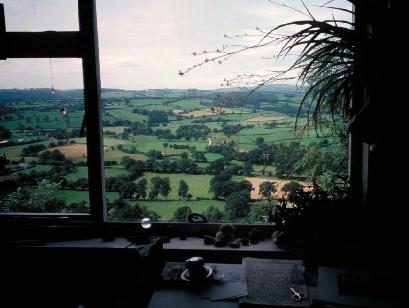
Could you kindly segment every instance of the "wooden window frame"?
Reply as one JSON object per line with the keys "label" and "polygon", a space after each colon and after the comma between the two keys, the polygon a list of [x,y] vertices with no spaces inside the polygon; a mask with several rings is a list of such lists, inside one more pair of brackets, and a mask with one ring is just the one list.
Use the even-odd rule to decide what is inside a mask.
{"label": "wooden window frame", "polygon": [[98,38],[96,7],[95,0],[78,0],[79,31],[65,31],[25,32],[7,32],[5,23],[4,6],[0,3],[0,40],[2,48],[0,50],[0,59],[17,58],[80,58],[82,62],[84,90],[84,101],[85,109],[84,120],[86,127],[87,157],[93,158],[88,160],[88,173],[90,208],[90,215],[81,215],[61,213],[55,214],[21,213],[12,213],[1,216],[16,217],[26,221],[28,217],[40,218],[50,217],[54,219],[63,218],[85,220],[87,216],[98,230],[102,230],[106,218],[104,164],[103,159],[103,142],[101,110],[101,97]]}

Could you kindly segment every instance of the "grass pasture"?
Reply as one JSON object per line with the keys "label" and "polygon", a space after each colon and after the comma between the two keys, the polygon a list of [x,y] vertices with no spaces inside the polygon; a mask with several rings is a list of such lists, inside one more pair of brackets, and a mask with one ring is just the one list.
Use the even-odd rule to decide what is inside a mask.
{"label": "grass pasture", "polygon": [[[228,108],[223,108],[222,111],[223,113],[217,110],[216,111],[212,111],[211,108],[205,108],[197,110],[196,110],[186,113],[183,114],[184,116],[196,118],[200,117],[219,116],[223,116],[226,114],[239,114],[240,112],[240,110],[236,110]],[[244,114],[246,113],[248,113],[244,111],[240,113]]]}
{"label": "grass pasture", "polygon": [[133,113],[132,111],[133,107],[127,107],[125,108],[121,108],[111,109],[107,111],[109,115],[113,117],[116,121],[117,120],[140,121],[141,123],[142,121],[147,119],[147,116],[141,115],[143,114]]}
{"label": "grass pasture", "polygon": [[22,153],[22,149],[29,146],[29,145],[33,145],[42,144],[46,146],[48,145],[49,141],[44,141],[42,142],[37,142],[28,144],[18,145],[6,147],[1,147],[0,150],[0,154],[3,155],[7,155],[5,156],[9,159],[13,159],[20,158]]}
{"label": "grass pasture", "polygon": [[177,208],[184,206],[189,206],[192,210],[192,212],[198,213],[202,213],[207,210],[211,206],[217,207],[220,211],[224,211],[224,202],[216,200],[211,200],[193,200],[189,201],[185,200],[168,200],[170,201],[162,200],[151,201],[145,200],[139,200],[133,203],[146,206],[149,209],[157,213],[161,216],[161,221],[168,221],[172,219]]}
{"label": "grass pasture", "polygon": [[[164,160],[180,162],[181,154],[190,150],[173,148],[174,144],[195,147],[197,151],[204,152],[207,162],[196,164],[204,170],[211,162],[224,157],[219,154],[208,152],[209,141],[214,145],[233,143],[238,150],[249,151],[257,149],[256,139],[262,137],[267,144],[275,144],[295,142],[305,144],[321,141],[313,128],[306,129],[303,135],[293,129],[296,119],[294,109],[299,105],[299,95],[291,95],[285,87],[279,91],[270,93],[277,98],[272,100],[261,97],[254,100],[249,100],[242,109],[243,101],[235,101],[235,96],[220,109],[214,105],[220,105],[220,97],[229,93],[212,91],[164,89],[154,89],[138,91],[102,90],[103,108],[103,120],[111,122],[104,128],[104,161],[117,161],[119,165],[105,166],[105,176],[110,177],[130,174],[120,163],[125,156],[144,161],[149,159],[147,153],[151,150],[172,154]],[[0,125],[10,129],[13,136],[7,140],[15,142],[28,142],[28,140],[42,140],[31,144],[45,144],[46,150],[58,150],[76,163],[87,159],[87,147],[86,138],[72,138],[72,130],[81,126],[84,112],[81,106],[84,100],[60,99],[32,100],[5,102],[8,111],[1,116]],[[126,200],[131,203],[143,205],[158,213],[163,221],[171,220],[176,209],[182,206],[190,206],[193,212],[203,213],[210,205],[224,210],[225,201],[212,200],[213,194],[209,192],[210,182],[214,175],[205,174],[197,175],[145,172],[136,182],[144,178],[148,180],[147,196],[150,191],[152,177],[169,178],[172,189],[167,198],[159,194],[157,200]],[[125,131],[124,120],[130,121],[129,126],[133,126],[132,122],[143,122],[147,125],[148,115],[131,112],[135,108],[140,108],[146,111],[166,111],[169,122],[152,127],[153,131],[134,130],[148,135],[135,134],[121,135]],[[278,182],[278,191],[288,181],[276,179],[274,166],[253,165],[254,170],[251,177],[233,176],[234,181],[248,179],[254,187],[251,197],[259,203],[258,186],[262,181]],[[168,134],[159,134],[162,138],[155,136],[155,131],[169,129],[174,136],[181,125],[206,125],[211,132],[195,140],[196,135],[185,133],[186,138],[167,140]],[[0,153],[10,160],[6,167],[10,169],[15,167],[22,157],[22,149],[30,144],[21,144],[14,146],[0,147]],[[62,192],[67,204],[82,201],[89,203],[89,191],[63,190]],[[13,171],[0,177],[0,181],[10,178],[17,179],[19,173],[40,172],[50,170],[53,165],[38,165],[25,170]],[[79,163],[73,171],[64,177],[69,181],[74,181],[80,178],[88,178],[88,168]],[[65,130],[65,136],[58,136],[68,144],[48,149],[50,142],[59,142],[50,137],[50,131],[57,129]],[[179,200],[177,193],[181,179],[186,181],[193,197],[189,200]],[[59,110],[63,105],[70,109],[68,120],[62,117]],[[110,201],[119,198],[119,192],[107,192],[107,197]],[[224,165],[243,165],[244,161],[228,160]],[[238,124],[243,126],[239,134],[234,133],[234,127],[228,127]],[[306,123],[306,118],[299,118],[299,128]],[[26,163],[39,158],[38,157],[25,157]],[[116,122],[122,126],[109,126]],[[159,116],[151,112],[149,117]],[[138,154],[128,154],[127,150]],[[70,145],[70,139],[76,142]],[[279,198],[282,193],[273,196]],[[255,150],[254,155],[260,155]]]}
{"label": "grass pasture", "polygon": [[169,99],[161,98],[134,98],[130,100],[129,105],[133,107],[145,107],[153,105],[160,105],[164,103],[165,102],[169,101]]}
{"label": "grass pasture", "polygon": [[[66,176],[65,177],[66,179],[70,181],[74,181],[80,178],[88,178],[88,168],[86,167],[77,167],[76,170],[75,170]],[[109,177],[122,175],[126,175],[127,171],[121,166],[106,166],[104,170],[105,174],[105,177]]]}
{"label": "grass pasture", "polygon": [[34,171],[37,172],[45,172],[49,171],[52,167],[53,166],[45,165],[38,165],[33,167],[21,170],[16,171],[12,174],[17,174],[21,173],[24,174],[28,174]]}
{"label": "grass pasture", "polygon": [[124,156],[128,156],[133,159],[138,160],[146,161],[148,158],[146,155],[142,154],[131,154],[125,153],[121,151],[117,150],[111,150],[109,149],[104,152],[104,160],[107,161],[117,161],[119,164]]}
{"label": "grass pasture", "polygon": [[[62,193],[65,200],[67,204],[81,202],[81,201],[85,201],[89,204],[89,193],[88,191],[70,190],[61,190]],[[119,194],[116,192],[106,192],[106,198],[110,201],[112,201],[119,198]]]}
{"label": "grass pasture", "polygon": [[[150,188],[150,180],[154,177],[169,178],[172,190],[169,195],[167,199],[170,200],[178,200],[179,198],[177,194],[180,180],[186,181],[189,187],[189,193],[193,194],[193,199],[198,198],[196,197],[208,199],[212,197],[212,193],[209,193],[210,183],[210,179],[214,176],[210,175],[200,175],[178,174],[167,174],[165,173],[161,174],[146,172],[142,178],[148,179],[148,189],[147,193],[149,194]],[[163,196],[159,195],[157,199],[161,199],[166,200]],[[136,180],[139,181],[140,179]]]}
{"label": "grass pasture", "polygon": [[104,132],[108,132],[106,131],[113,132],[118,134],[122,134],[124,132],[125,126],[116,126],[112,127],[104,127]]}
{"label": "grass pasture", "polygon": [[172,109],[181,109],[179,110],[189,111],[203,108],[205,105],[213,103],[211,102],[213,101],[206,99],[197,99],[193,98],[191,99],[185,99],[174,102],[171,103]]}

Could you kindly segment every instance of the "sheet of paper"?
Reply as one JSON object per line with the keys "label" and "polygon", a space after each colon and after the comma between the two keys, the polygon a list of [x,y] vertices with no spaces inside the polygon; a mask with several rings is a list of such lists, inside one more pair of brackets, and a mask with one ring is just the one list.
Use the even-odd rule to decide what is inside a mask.
{"label": "sheet of paper", "polygon": [[294,274],[294,267],[301,267],[301,261],[283,260],[279,260],[248,258],[243,258],[243,279],[247,282],[248,296],[241,301],[242,303],[259,305],[276,306],[284,306],[309,307],[309,300],[296,301],[292,299],[292,294],[290,287],[294,288],[296,291],[308,294],[307,288],[304,281],[300,281],[300,275]]}

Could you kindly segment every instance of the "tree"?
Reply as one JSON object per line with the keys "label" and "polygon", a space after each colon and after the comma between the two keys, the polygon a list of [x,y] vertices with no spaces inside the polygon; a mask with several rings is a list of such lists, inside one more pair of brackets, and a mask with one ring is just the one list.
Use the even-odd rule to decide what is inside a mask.
{"label": "tree", "polygon": [[203,214],[207,219],[208,222],[214,223],[218,223],[223,221],[224,216],[223,212],[218,209],[218,208],[214,206],[210,206],[207,210],[203,212]]}
{"label": "tree", "polygon": [[183,180],[180,180],[179,185],[178,192],[178,196],[181,198],[186,198],[188,193],[189,188],[187,183]]}
{"label": "tree", "polygon": [[131,158],[128,156],[123,156],[121,162],[122,165],[124,165],[125,169],[129,169],[131,166],[135,164],[135,160]]}
{"label": "tree", "polygon": [[157,199],[157,197],[159,194],[160,193],[161,179],[160,177],[155,177],[151,178],[151,188],[149,194],[149,198],[152,200]]}
{"label": "tree", "polygon": [[169,144],[166,142],[162,144],[164,145],[163,146],[165,149],[166,151],[166,147],[167,148]]}
{"label": "tree", "polygon": [[264,143],[264,138],[262,137],[258,137],[258,139],[257,137],[255,141],[256,145],[258,145],[259,146]]}
{"label": "tree", "polygon": [[132,206],[124,200],[120,199],[117,199],[112,202],[110,211],[109,212],[110,219],[119,221],[124,220],[140,221],[144,218],[149,218],[153,221],[157,221],[161,218],[157,213],[150,210],[147,207],[136,204]]}
{"label": "tree", "polygon": [[119,192],[121,199],[132,199],[133,194],[136,192],[136,185],[133,181],[129,181],[127,182],[122,184],[119,189]]}
{"label": "tree", "polygon": [[296,193],[298,191],[303,189],[303,185],[295,181],[291,181],[287,183],[281,188],[282,191],[287,193],[288,195],[292,195]]}
{"label": "tree", "polygon": [[166,200],[171,190],[170,182],[168,177],[161,179],[160,188],[160,194],[166,198]]}
{"label": "tree", "polygon": [[207,168],[207,172],[210,174],[214,174],[216,175],[220,173],[224,170],[225,166],[225,162],[224,159],[218,159],[212,162],[211,162]]}
{"label": "tree", "polygon": [[6,157],[4,153],[3,156],[0,156],[0,175],[6,175],[9,171],[9,170],[6,166],[9,162],[9,161]]}
{"label": "tree", "polygon": [[242,191],[235,192],[230,195],[226,200],[225,209],[226,215],[227,215],[229,219],[234,221],[235,219],[240,218],[247,217],[250,211],[249,200],[250,202],[250,192],[247,190],[240,190]]}
{"label": "tree", "polygon": [[276,192],[277,191],[276,184],[277,183],[273,182],[265,181],[266,182],[262,182],[259,186],[259,195],[261,195],[261,196],[269,201],[272,199],[272,194]]}
{"label": "tree", "polygon": [[0,139],[7,139],[11,138],[12,134],[10,130],[7,128],[3,126],[0,126]]}
{"label": "tree", "polygon": [[273,216],[276,203],[275,201],[270,201],[268,202],[260,202],[252,205],[250,213],[251,221],[254,223],[271,223],[273,219]]}
{"label": "tree", "polygon": [[190,207],[188,206],[183,206],[178,208],[177,208],[175,212],[174,213],[173,220],[179,222],[187,222],[188,218],[189,215],[192,214],[192,211]]}
{"label": "tree", "polygon": [[68,208],[66,209],[70,212],[75,213],[84,213],[88,214],[90,213],[90,209],[86,201],[83,200],[78,202],[72,203],[70,203]]}
{"label": "tree", "polygon": [[243,165],[243,170],[242,168],[243,175],[247,176],[251,176],[253,169],[253,164],[250,162],[246,161]]}
{"label": "tree", "polygon": [[14,192],[5,197],[1,205],[1,211],[26,212],[37,212],[44,213],[61,212],[65,207],[65,201],[60,189],[61,187],[59,183],[51,183],[46,180],[42,180],[35,189],[30,190],[23,188],[19,188]]}
{"label": "tree", "polygon": [[66,160],[65,155],[58,150],[57,149],[52,151],[47,150],[43,152],[39,155],[39,159],[38,162],[39,164],[52,163],[50,164],[58,163],[62,162]]}
{"label": "tree", "polygon": [[139,177],[143,175],[144,170],[140,168],[141,167],[137,165],[133,165],[129,168],[130,176],[133,180],[134,180]]}
{"label": "tree", "polygon": [[148,183],[146,179],[142,178],[136,185],[136,197],[137,199],[141,198],[144,199],[146,198],[146,194],[147,184]]}

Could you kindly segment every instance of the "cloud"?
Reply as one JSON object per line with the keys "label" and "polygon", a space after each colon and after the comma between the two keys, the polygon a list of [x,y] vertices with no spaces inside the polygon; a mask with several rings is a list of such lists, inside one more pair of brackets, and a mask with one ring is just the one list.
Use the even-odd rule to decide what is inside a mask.
{"label": "cloud", "polygon": [[[223,65],[209,64],[180,78],[177,73],[179,69],[183,69],[197,63],[200,59],[192,56],[192,51],[213,50],[232,41],[223,37],[224,34],[253,33],[256,27],[267,29],[293,19],[296,14],[291,10],[272,4],[266,0],[137,0],[97,0],[97,5],[100,53],[101,79],[102,87],[132,89],[157,88],[218,88],[223,78],[244,72],[258,71],[272,67],[274,61],[267,61],[260,58],[276,53],[277,49],[269,48],[251,51],[231,59]],[[6,10],[7,29],[16,31],[73,30],[78,29],[76,0],[3,0]],[[49,60],[45,59],[0,61],[0,87],[28,87],[49,86],[50,78]],[[82,87],[81,65],[72,65],[69,59],[56,59],[54,67],[58,88]],[[314,13],[321,18],[331,17],[329,10],[314,8]],[[236,41],[249,44],[253,38],[246,38]],[[297,0],[286,0],[299,7],[301,3]],[[310,0],[313,5],[323,1]]]}

